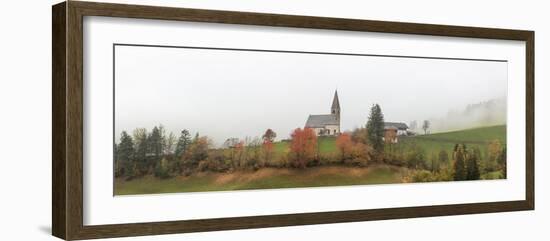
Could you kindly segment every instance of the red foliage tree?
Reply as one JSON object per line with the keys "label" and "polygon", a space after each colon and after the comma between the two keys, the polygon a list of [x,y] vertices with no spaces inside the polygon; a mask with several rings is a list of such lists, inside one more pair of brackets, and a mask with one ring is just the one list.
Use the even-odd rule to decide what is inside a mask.
{"label": "red foliage tree", "polygon": [[349,133],[342,133],[336,140],[336,145],[341,155],[341,160],[343,161],[350,156],[351,153],[353,148],[353,144],[351,136]]}
{"label": "red foliage tree", "polygon": [[290,152],[291,153],[294,166],[302,168],[305,168],[308,162],[314,159],[315,157],[317,142],[317,137],[314,132],[312,128],[303,128],[305,129],[296,128],[291,135],[291,139]]}

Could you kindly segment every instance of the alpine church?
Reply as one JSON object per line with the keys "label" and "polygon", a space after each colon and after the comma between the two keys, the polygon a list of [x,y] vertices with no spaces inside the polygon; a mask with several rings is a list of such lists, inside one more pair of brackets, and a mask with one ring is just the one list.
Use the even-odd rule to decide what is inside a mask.
{"label": "alpine church", "polygon": [[340,116],[341,112],[338,95],[337,91],[335,91],[334,96],[331,107],[331,114],[315,115],[309,115],[306,123],[305,128],[309,128],[313,129],[315,133],[319,136],[336,136],[340,134]]}

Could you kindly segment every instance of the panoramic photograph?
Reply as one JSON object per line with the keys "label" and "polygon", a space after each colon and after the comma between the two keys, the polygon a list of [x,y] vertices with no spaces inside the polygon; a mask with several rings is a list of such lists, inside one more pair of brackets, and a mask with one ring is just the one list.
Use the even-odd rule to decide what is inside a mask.
{"label": "panoramic photograph", "polygon": [[507,62],[500,60],[439,58],[434,57],[374,55],[351,53],[336,53],[189,47],[119,44],[114,47],[114,146],[113,159],[114,195],[125,195],[317,187],[384,184],[403,185],[407,183],[477,181],[506,179]]}

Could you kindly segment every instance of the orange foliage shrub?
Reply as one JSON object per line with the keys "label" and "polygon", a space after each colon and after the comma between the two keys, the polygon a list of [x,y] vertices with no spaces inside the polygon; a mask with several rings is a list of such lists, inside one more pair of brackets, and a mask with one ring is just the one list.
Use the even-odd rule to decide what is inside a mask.
{"label": "orange foliage shrub", "polygon": [[317,142],[317,137],[314,132],[312,128],[303,128],[305,129],[296,128],[291,135],[290,154],[292,158],[293,165],[301,168],[305,168],[308,162],[314,160],[316,152]]}
{"label": "orange foliage shrub", "polygon": [[351,135],[348,133],[344,133],[337,137],[336,142],[336,146],[339,151],[341,156],[341,160],[343,161],[349,158],[353,148],[354,144],[352,141]]}

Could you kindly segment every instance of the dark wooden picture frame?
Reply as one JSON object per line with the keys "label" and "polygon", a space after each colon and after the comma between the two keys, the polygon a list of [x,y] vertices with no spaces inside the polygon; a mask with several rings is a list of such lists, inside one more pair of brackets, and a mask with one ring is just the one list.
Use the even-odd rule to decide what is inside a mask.
{"label": "dark wooden picture frame", "polygon": [[[437,216],[528,210],[534,210],[534,32],[530,31],[422,24],[317,17],[190,9],[69,1],[53,5],[52,24],[52,102],[53,106],[52,121],[52,231],[54,236],[69,240],[178,233],[301,225]],[[526,157],[525,200],[464,204],[358,210],[292,214],[159,222],[105,225],[88,226],[83,224],[83,16],[100,16],[219,23],[306,28],[355,31],[444,36],[485,39],[516,40],[525,42],[526,73]]]}

